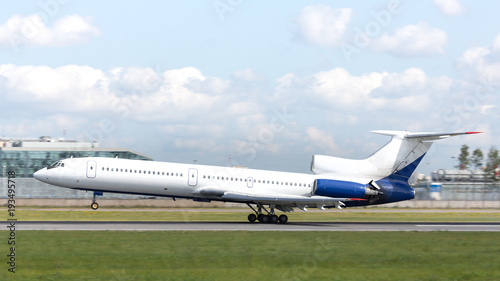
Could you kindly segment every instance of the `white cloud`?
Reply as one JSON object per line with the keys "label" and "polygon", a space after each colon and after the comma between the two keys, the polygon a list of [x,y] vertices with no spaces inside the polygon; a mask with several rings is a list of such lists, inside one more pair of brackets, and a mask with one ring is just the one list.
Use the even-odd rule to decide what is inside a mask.
{"label": "white cloud", "polygon": [[453,16],[462,14],[465,10],[465,9],[461,3],[457,0],[434,0],[434,5],[436,5],[443,14]]}
{"label": "white cloud", "polygon": [[470,80],[477,81],[484,84],[490,84],[489,87],[499,87],[500,81],[500,35],[497,35],[492,44],[488,46],[480,47],[472,47],[466,50],[457,60],[456,65],[459,70],[463,71]]}
{"label": "white cloud", "polygon": [[480,105],[480,110],[479,110],[481,114],[487,114],[487,111],[490,109],[496,108],[498,106],[496,105],[482,105],[481,107]]}
{"label": "white cloud", "polygon": [[48,108],[61,106],[62,111],[73,110],[82,111],[99,109],[103,109],[106,103],[109,103],[112,97],[109,93],[106,85],[107,81],[105,74],[100,70],[85,66],[69,65],[57,68],[52,68],[45,66],[17,66],[9,64],[7,65],[0,65],[0,76],[4,77],[4,82],[1,86],[5,89],[4,98],[11,101],[24,102],[30,103],[35,102],[48,107]]}
{"label": "white cloud", "polygon": [[330,153],[330,154],[335,152],[339,148],[338,147],[335,142],[333,137],[330,132],[326,132],[315,127],[310,127],[306,129],[307,134],[310,140],[315,147],[319,147],[321,149]]}
{"label": "white cloud", "polygon": [[335,9],[324,5],[313,5],[303,8],[297,19],[298,34],[301,39],[308,43],[329,47],[342,45],[344,33],[352,15],[352,9],[346,8]]}
{"label": "white cloud", "polygon": [[380,52],[388,52],[396,56],[403,57],[438,55],[445,54],[445,50],[444,49],[448,42],[447,33],[440,29],[429,26],[426,22],[421,22],[415,25],[409,25],[396,29],[393,35],[384,34],[378,38],[373,40],[371,47],[374,50]]}
{"label": "white cloud", "polygon": [[13,48],[17,48],[21,46],[69,46],[83,44],[95,37],[101,35],[100,29],[92,24],[92,19],[89,17],[84,17],[77,15],[72,15],[56,20],[51,27],[47,26],[41,17],[35,14],[26,16],[15,15],[8,20],[4,24],[0,25],[0,45],[4,45]]}
{"label": "white cloud", "polygon": [[[315,82],[309,86],[313,94],[327,102],[333,106],[337,107],[350,106],[356,107],[363,106],[366,100],[370,98],[370,94],[372,90],[380,86],[383,78],[387,74],[374,72],[360,76],[352,76],[349,72],[342,68],[336,68],[332,70],[316,73],[311,77]],[[377,101],[371,100],[375,103]]]}
{"label": "white cloud", "polygon": [[[305,119],[311,119],[339,130],[351,130],[364,127],[370,130],[377,128],[407,129],[411,130],[420,129],[432,131],[439,126],[450,128],[458,125],[461,112],[455,112],[456,108],[461,108],[464,98],[470,90],[470,85],[466,84],[459,80],[455,80],[445,76],[435,77],[430,77],[420,68],[411,68],[399,73],[373,72],[360,75],[354,75],[342,68],[337,68],[317,73],[305,77],[289,74],[277,80],[278,84],[275,92],[281,102],[293,100],[303,113]],[[447,109],[452,113],[442,117]],[[460,119],[461,124],[467,119]]]}

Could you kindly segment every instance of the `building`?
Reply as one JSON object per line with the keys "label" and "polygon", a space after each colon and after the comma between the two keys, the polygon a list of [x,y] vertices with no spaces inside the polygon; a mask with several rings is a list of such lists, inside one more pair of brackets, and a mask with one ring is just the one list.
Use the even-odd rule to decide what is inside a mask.
{"label": "building", "polygon": [[73,157],[117,157],[127,159],[152,160],[151,157],[123,148],[100,148],[98,143],[94,142],[78,142],[74,140],[56,139],[47,136],[43,136],[38,139],[17,140],[13,139],[0,138],[0,168],[3,168],[0,172],[0,177],[6,177],[6,171],[11,170],[15,171],[18,178],[31,178],[34,172],[55,162],[61,159]]}

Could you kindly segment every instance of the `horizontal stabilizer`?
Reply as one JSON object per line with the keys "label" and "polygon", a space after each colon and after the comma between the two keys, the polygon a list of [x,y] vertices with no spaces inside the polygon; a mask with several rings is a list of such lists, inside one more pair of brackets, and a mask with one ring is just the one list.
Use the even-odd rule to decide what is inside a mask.
{"label": "horizontal stabilizer", "polygon": [[400,131],[380,130],[377,131],[370,131],[373,133],[395,137],[402,139],[404,138],[409,139],[418,139],[421,141],[425,141],[438,140],[460,135],[477,134],[483,132],[463,132],[445,133],[423,132],[419,132],[413,133],[406,131]]}

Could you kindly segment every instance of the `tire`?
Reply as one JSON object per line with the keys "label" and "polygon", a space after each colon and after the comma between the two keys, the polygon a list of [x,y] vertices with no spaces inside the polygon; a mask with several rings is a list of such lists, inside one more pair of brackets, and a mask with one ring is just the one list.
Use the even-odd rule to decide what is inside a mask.
{"label": "tire", "polygon": [[277,215],[271,215],[270,218],[270,222],[273,223],[278,223],[279,219]]}
{"label": "tire", "polygon": [[252,213],[253,214],[249,214],[248,217],[249,222],[253,223],[254,222],[256,221],[257,217],[256,215]]}
{"label": "tire", "polygon": [[259,216],[259,222],[264,223],[268,223],[269,221],[269,216],[261,214]]}
{"label": "tire", "polygon": [[91,209],[96,210],[100,207],[99,206],[97,202],[93,202],[91,205]]}
{"label": "tire", "polygon": [[278,219],[279,223],[283,224],[287,223],[288,219],[289,218],[285,215],[280,215]]}

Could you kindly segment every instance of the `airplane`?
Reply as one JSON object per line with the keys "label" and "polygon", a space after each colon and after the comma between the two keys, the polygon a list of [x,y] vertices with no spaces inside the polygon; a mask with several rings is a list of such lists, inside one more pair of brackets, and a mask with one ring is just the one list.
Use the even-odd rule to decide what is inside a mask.
{"label": "airplane", "polygon": [[285,213],[290,212],[297,208],[307,212],[307,208],[340,208],[383,204],[413,199],[416,193],[409,185],[408,180],[431,146],[433,141],[461,135],[477,134],[481,132],[435,133],[413,133],[406,131],[371,131],[375,133],[392,137],[390,141],[366,159],[357,160],[321,155],[313,155],[311,165],[312,174],[284,172],[227,167],[97,157],[71,158],[60,160],[34,173],[34,178],[45,183],[62,187],[93,192],[91,208],[96,211],[99,206],[95,200],[105,192],[147,195],[190,199],[201,202],[218,201],[244,203],[254,211],[248,217],[248,221],[266,223],[285,223],[289,220],[286,214],[276,215],[276,209]]}

